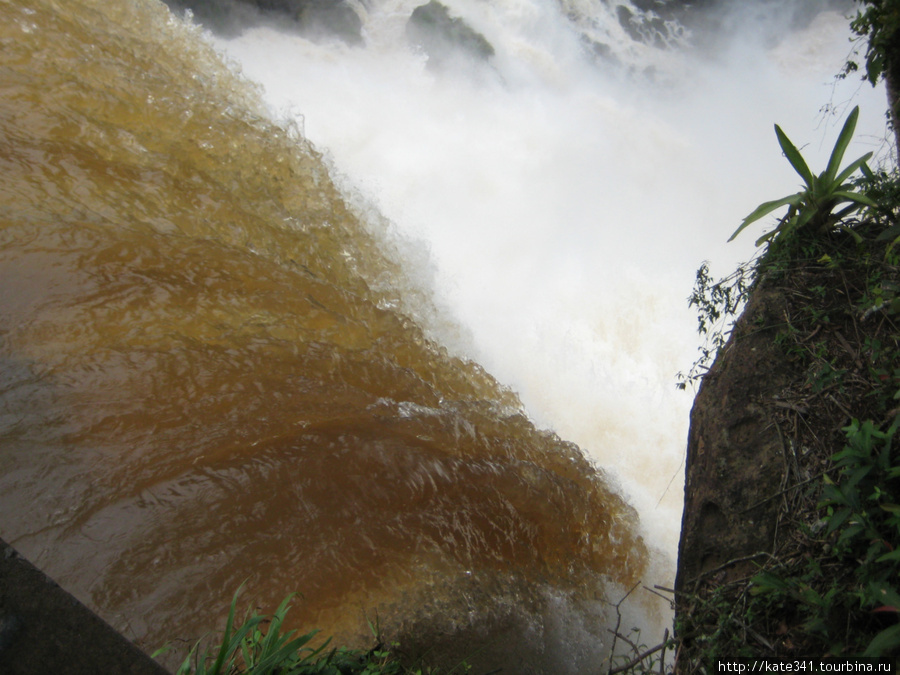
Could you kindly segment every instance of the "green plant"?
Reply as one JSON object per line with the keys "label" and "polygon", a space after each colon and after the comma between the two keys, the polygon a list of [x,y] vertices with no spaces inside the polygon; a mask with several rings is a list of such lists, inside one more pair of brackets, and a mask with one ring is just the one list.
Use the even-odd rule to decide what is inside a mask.
{"label": "green plant", "polygon": [[[777,654],[783,658],[801,654],[834,655],[900,655],[900,454],[893,438],[900,423],[900,332],[896,319],[900,309],[900,247],[890,245],[900,234],[900,184],[896,172],[871,172],[861,164],[862,176],[844,181],[875,204],[852,221],[852,236],[798,236],[786,223],[781,232],[793,235],[783,245],[762,247],[746,292],[763,289],[745,330],[772,329],[773,339],[784,351],[796,373],[788,387],[780,388],[768,413],[781,438],[785,464],[783,484],[768,499],[778,499],[777,532],[771,548],[753,556],[757,571],[735,578],[700,575],[687,591],[676,624],[681,660],[696,672],[714,667],[714,659],[737,655]],[[701,334],[720,333],[704,355],[715,355],[728,335],[721,327],[736,294],[717,287],[703,267],[690,302],[698,309]],[[851,225],[838,220],[841,203],[831,209],[833,227]],[[856,423],[838,432],[853,417],[873,421]],[[815,234],[808,220],[801,234]],[[841,164],[834,154],[832,166]]]}
{"label": "green plant", "polygon": [[837,475],[834,479],[825,476],[820,507],[825,509],[818,535],[824,554],[813,555],[811,551],[767,565],[751,578],[750,590],[753,606],[760,615],[771,615],[781,622],[783,633],[791,632],[793,641],[803,644],[805,649],[832,656],[858,655],[879,657],[894,653],[900,648],[900,596],[897,584],[900,561],[900,459],[892,445],[897,423],[880,432],[871,421],[854,421],[844,429],[848,443],[832,457]]}
{"label": "green plant", "polygon": [[[845,430],[848,443],[833,458],[839,473],[835,480],[826,478],[822,506],[826,507],[827,534],[836,534],[835,551],[837,555],[857,561],[855,594],[861,607],[871,612],[887,612],[900,617],[900,597],[897,592],[897,580],[900,573],[900,457],[892,444],[900,420],[896,420],[887,430],[881,431],[869,420],[861,422],[854,419]],[[874,635],[865,650],[866,656],[879,656],[900,647],[900,624],[894,624]]]}
{"label": "green plant", "polygon": [[690,611],[676,615],[675,634],[679,648],[682,672],[716,672],[715,664],[718,659],[754,657],[756,645],[749,639],[756,621],[754,616],[757,612],[753,598],[747,592],[746,586],[734,582],[714,585],[699,593],[686,593],[682,601],[687,603]]}
{"label": "green plant", "polygon": [[857,188],[877,204],[878,208],[869,210],[868,219],[872,222],[874,230],[879,231],[875,238],[878,242],[889,242],[885,250],[884,260],[889,264],[897,265],[900,260],[896,254],[896,248],[900,241],[900,226],[898,222],[900,199],[900,181],[896,169],[889,171],[882,168],[873,171],[864,169],[862,176],[856,178],[854,182]]}
{"label": "green plant", "polygon": [[[775,131],[780,145],[789,162],[805,183],[805,189],[783,198],[763,203],[747,216],[729,239],[730,242],[749,225],[772,212],[787,205],[788,210],[775,229],[756,240],[757,247],[780,234],[798,232],[806,228],[818,234],[836,228],[845,229],[840,222],[849,215],[864,206],[875,207],[876,203],[864,194],[855,190],[855,184],[846,181],[858,170],[864,167],[872,153],[867,153],[840,171],[839,167],[856,127],[859,111],[858,105],[850,113],[839,135],[826,168],[818,177],[812,173],[803,157],[779,126],[775,124]],[[835,212],[838,206],[848,202],[848,205]]]}
{"label": "green plant", "polygon": [[[865,77],[874,87],[890,68],[897,48],[895,36],[900,32],[900,4],[895,0],[859,0],[864,9],[860,9],[851,24],[852,31],[862,37],[868,37],[865,68]],[[853,61],[849,61],[845,68],[845,72],[857,71],[858,65]]]}
{"label": "green plant", "polygon": [[[403,666],[394,652],[398,645],[384,646],[377,618],[374,624],[366,619],[377,645],[368,650],[352,649],[344,647],[327,650],[330,639],[314,649],[309,644],[319,631],[312,631],[295,638],[296,631],[283,632],[283,625],[293,594],[286,597],[271,617],[254,613],[239,626],[235,628],[235,616],[240,587],[233,597],[221,640],[216,648],[199,653],[200,641],[196,643],[177,671],[176,675],[440,675],[469,672],[470,667],[464,659],[448,670],[441,668],[425,666],[410,668]],[[154,657],[168,649],[164,648],[155,652]]]}
{"label": "green plant", "polygon": [[732,329],[735,319],[742,310],[756,277],[758,261],[752,260],[741,265],[731,275],[714,282],[707,262],[703,263],[697,272],[693,291],[688,300],[689,307],[697,307],[698,317],[698,333],[705,339],[699,348],[700,354],[687,374],[678,372],[676,386],[680,389],[685,390],[688,383],[694,383],[703,376],[720,350],[724,347]]}
{"label": "green plant", "polygon": [[[281,635],[281,629],[292,595],[285,598],[271,619],[255,613],[236,629],[234,624],[237,601],[241,588],[233,596],[221,643],[213,655],[206,651],[202,656],[197,654],[199,640],[175,675],[227,675],[238,671],[238,665],[242,659],[244,671],[258,675],[302,672],[295,669],[305,664],[309,664],[325,645],[313,650],[304,646],[315,636],[316,631],[294,638],[295,630]],[[263,634],[262,625],[268,621],[268,628]]]}

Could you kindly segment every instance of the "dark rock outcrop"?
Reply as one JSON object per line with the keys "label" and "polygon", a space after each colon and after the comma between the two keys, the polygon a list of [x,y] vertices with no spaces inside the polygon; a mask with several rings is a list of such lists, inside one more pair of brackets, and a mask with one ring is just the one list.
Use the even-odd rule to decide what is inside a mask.
{"label": "dark rock outcrop", "polygon": [[209,29],[227,37],[238,35],[246,28],[261,25],[275,25],[285,30],[295,32],[311,39],[338,39],[351,46],[364,44],[362,33],[363,21],[356,9],[348,0],[164,0],[171,9],[179,14],[189,9],[196,20]]}
{"label": "dark rock outcrop", "polygon": [[296,21],[302,32],[311,35],[329,35],[337,37],[350,44],[362,44],[362,21],[354,8],[345,0],[243,0],[265,12],[275,13]]}
{"label": "dark rock outcrop", "polygon": [[753,568],[754,557],[771,550],[775,533],[779,501],[771,498],[783,481],[785,462],[784,443],[775,418],[780,391],[803,375],[774,338],[783,321],[783,294],[764,281],[754,291],[726,346],[704,378],[692,409],[687,454],[685,499],[676,590],[692,594],[705,581],[727,582],[745,575]]}
{"label": "dark rock outcrop", "polygon": [[[659,47],[664,47],[671,36],[666,21],[655,12],[644,10],[641,14],[637,14],[624,5],[620,5],[616,7],[618,22],[634,42],[639,42]],[[652,3],[644,3],[649,5]]]}
{"label": "dark rock outcrop", "polygon": [[427,4],[417,7],[412,13],[406,27],[406,35],[412,45],[421,49],[429,55],[429,66],[443,66],[455,60],[464,59],[474,62],[485,62],[496,53],[493,47],[483,35],[472,28],[462,19],[451,16],[447,7],[436,0],[431,0]]}
{"label": "dark rock outcrop", "polygon": [[[680,639],[676,673],[694,673],[724,641],[718,628],[732,611],[740,611],[735,604],[749,592],[749,582],[760,569],[785,553],[796,538],[799,519],[807,523],[809,514],[791,505],[810,470],[806,465],[816,453],[803,457],[796,436],[796,425],[786,424],[786,418],[802,415],[806,425],[824,424],[817,416],[805,414],[795,395],[806,379],[805,365],[785,345],[785,326],[797,312],[795,288],[800,282],[792,272],[762,274],[726,345],[704,377],[692,410],[686,462],[685,499],[676,583],[676,633]],[[773,651],[764,652],[772,656],[791,656],[791,650]],[[761,638],[773,645],[780,637],[771,635]],[[714,634],[718,642],[712,647],[709,642]]]}
{"label": "dark rock outcrop", "polygon": [[[855,534],[849,512],[836,520],[824,503],[845,489],[865,515],[864,501],[880,514],[869,492],[855,492],[857,483],[870,473],[889,491],[884,464],[871,464],[846,474],[835,462],[835,455],[849,446],[853,419],[886,430],[898,414],[892,377],[900,353],[893,300],[872,305],[875,289],[899,288],[900,270],[884,256],[883,220],[855,222],[853,234],[801,232],[783,236],[771,245],[752,273],[760,276],[725,348],[703,379],[692,412],[687,454],[685,497],[676,586],[676,632],[679,642],[677,674],[714,670],[716,660],[746,649],[749,654],[773,658],[832,657],[863,653],[897,616],[876,617],[881,597],[866,597],[867,578],[886,579],[892,569],[877,566],[890,561],[867,549],[876,543],[886,551],[897,550],[893,534],[867,529]],[[860,456],[877,451],[865,444]],[[892,462],[878,449],[879,462]]]}

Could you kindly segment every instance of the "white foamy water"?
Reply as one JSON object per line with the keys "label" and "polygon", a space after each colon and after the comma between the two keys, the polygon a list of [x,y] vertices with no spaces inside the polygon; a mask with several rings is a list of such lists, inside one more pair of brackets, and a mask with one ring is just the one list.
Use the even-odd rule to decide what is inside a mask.
{"label": "white foamy water", "polygon": [[[833,83],[850,50],[848,22],[837,13],[823,13],[810,26],[779,41],[754,22],[712,55],[631,45],[615,24],[605,32],[619,43],[627,68],[588,60],[575,32],[552,1],[536,0],[446,3],[495,45],[491,70],[432,73],[424,56],[409,48],[402,31],[415,3],[395,0],[368,7],[365,48],[313,42],[286,32],[257,27],[217,44],[252,79],[262,84],[275,118],[303,118],[305,133],[345,177],[344,186],[387,217],[399,233],[428,249],[436,296],[451,320],[431,327],[441,342],[474,359],[518,393],[533,419],[579,445],[614,476],[641,516],[648,543],[658,550],[651,583],[672,584],[680,523],[684,456],[692,394],[675,390],[675,373],[689,368],[697,352],[696,318],[686,304],[700,262],[711,259],[714,274],[725,274],[752,254],[757,229],[726,247],[725,240],[757,203],[792,193],[800,180],[781,156],[771,125],[779,122],[817,171],[823,168],[844,115],[858,103],[863,114],[847,161],[879,146],[884,135],[884,94],[854,79]],[[634,75],[641,62],[655,68],[655,76]],[[822,116],[822,106],[832,106],[837,114]]]}

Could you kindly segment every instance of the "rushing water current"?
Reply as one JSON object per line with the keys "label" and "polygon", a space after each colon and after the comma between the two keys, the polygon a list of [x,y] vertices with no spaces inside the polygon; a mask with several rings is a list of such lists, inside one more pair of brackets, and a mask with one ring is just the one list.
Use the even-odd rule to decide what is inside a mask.
{"label": "rushing water current", "polygon": [[0,534],[121,630],[149,648],[214,627],[234,590],[246,579],[246,594],[268,609],[290,591],[303,593],[296,612],[308,626],[353,633],[377,610],[386,626],[436,621],[447,627],[525,620],[534,643],[545,639],[541,605],[569,593],[591,598],[608,582],[628,586],[640,572],[644,555],[632,512],[577,449],[529,423],[515,397],[472,363],[451,357],[399,311],[404,279],[389,251],[343,202],[314,149],[255,113],[255,93],[218,63],[216,55],[155,2],[0,2],[0,364]]}
{"label": "rushing water current", "polygon": [[[325,66],[319,99],[335,98],[315,119],[335,156],[327,163],[297,125],[270,112],[278,104],[226,66],[210,41],[155,0],[0,0],[0,535],[147,650],[218,628],[231,595],[243,581],[246,599],[268,611],[295,590],[294,626],[321,629],[349,641],[365,639],[367,616],[412,646],[465,654],[492,642],[484,658],[521,673],[578,673],[600,669],[616,602],[635,582],[671,583],[671,540],[663,578],[645,578],[650,560],[638,517],[596,461],[621,459],[627,485],[645,473],[654,503],[679,467],[689,401],[670,403],[682,338],[641,317],[667,312],[690,292],[690,276],[676,289],[662,267],[707,235],[681,221],[680,247],[644,248],[646,222],[594,233],[575,267],[555,238],[579,249],[578,231],[530,229],[526,216],[566,204],[557,218],[580,225],[574,194],[601,212],[590,162],[540,182],[550,195],[564,183],[563,198],[529,201],[523,194],[559,159],[549,148],[591,148],[597,136],[564,137],[566,125],[586,125],[585,110],[624,130],[647,129],[635,146],[606,144],[624,181],[640,177],[643,187],[625,195],[636,208],[619,212],[612,197],[606,216],[623,222],[655,194],[684,210],[666,182],[669,158],[691,142],[601,97],[562,96],[578,111],[560,120],[557,97],[536,101],[533,88],[516,89],[516,68],[489,85],[495,96],[561,126],[515,139],[534,151],[502,160],[518,188],[485,177],[477,152],[448,155],[436,129],[429,141],[459,164],[453,178],[424,151],[377,150],[408,125],[399,108],[388,108],[397,128],[363,97],[353,112],[340,75],[358,67],[365,51],[305,54]],[[601,285],[620,275],[615,301],[593,304],[549,284],[527,296],[531,306],[554,308],[528,337],[511,302],[505,315],[478,301],[485,282],[523,289],[539,265],[562,279]],[[439,265],[433,290],[426,256],[345,187],[379,159],[386,161],[379,207],[394,219],[430,221],[433,253]],[[501,156],[511,119],[502,108],[479,107],[480,122],[453,117],[467,148],[496,141]],[[523,232],[522,241],[502,244],[510,257],[491,263],[491,236],[476,244],[482,223],[510,207]],[[445,106],[466,88],[442,89],[413,57],[403,62],[408,84]],[[226,46],[253,71],[254,51],[277,38],[250,33]],[[467,347],[526,394],[529,408],[464,353]],[[634,619],[656,629],[667,615],[635,598]],[[457,262],[475,281],[443,280],[462,241],[472,244]],[[487,212],[459,213],[454,194],[483,196]],[[632,272],[623,262],[634,245],[657,276]],[[547,429],[555,425],[592,444],[592,457]],[[722,216],[723,194],[702,202],[726,219],[755,205],[743,202]],[[552,355],[546,363],[520,351],[513,333]],[[340,117],[340,107],[387,132],[383,136]],[[637,352],[651,343],[666,365],[644,363]],[[467,302],[491,327],[486,339],[463,305]],[[608,373],[602,359],[623,361],[629,377]],[[542,261],[516,251],[545,242]],[[588,392],[598,379],[604,392],[605,411]],[[608,237],[608,258],[584,262]],[[446,306],[466,323],[457,336]],[[539,57],[516,44],[533,69]],[[448,181],[436,198],[427,183]],[[696,268],[703,254],[675,265]],[[671,518],[658,530],[678,534]],[[414,99],[410,114],[428,115]],[[325,49],[303,41],[301,51]]]}

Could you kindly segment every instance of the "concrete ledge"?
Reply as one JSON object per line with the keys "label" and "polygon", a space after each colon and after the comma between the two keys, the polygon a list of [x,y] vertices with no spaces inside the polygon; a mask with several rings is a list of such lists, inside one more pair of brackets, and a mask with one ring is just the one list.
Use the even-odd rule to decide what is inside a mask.
{"label": "concrete ledge", "polygon": [[68,675],[169,675],[166,670],[21,556],[4,541],[0,539],[0,673],[7,675],[46,675],[50,673],[64,673]]}

